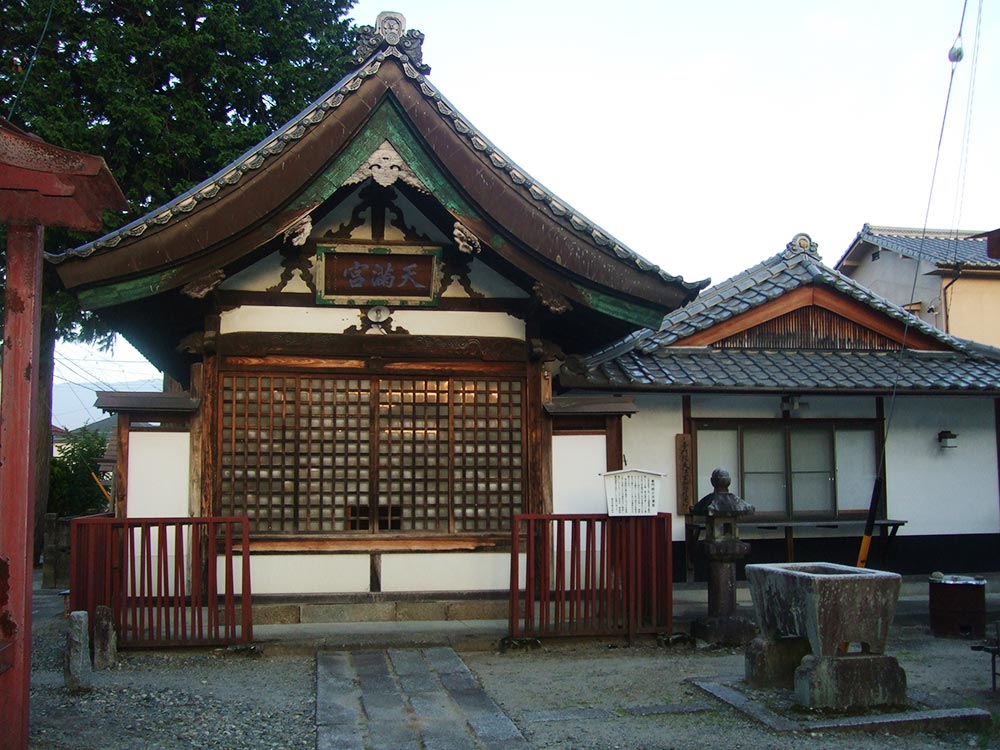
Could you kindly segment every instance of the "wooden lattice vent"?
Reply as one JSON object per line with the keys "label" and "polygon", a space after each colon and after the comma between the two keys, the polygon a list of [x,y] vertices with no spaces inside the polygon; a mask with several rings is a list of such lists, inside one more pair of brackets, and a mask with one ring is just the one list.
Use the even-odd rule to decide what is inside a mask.
{"label": "wooden lattice vent", "polygon": [[290,373],[226,373],[222,375],[219,495],[222,515],[248,515],[252,532],[259,534],[308,534],[342,532],[509,533],[512,514],[521,511],[524,494],[523,381],[517,378],[491,377],[468,378],[313,375]]}
{"label": "wooden lattice vent", "polygon": [[887,351],[900,349],[899,344],[891,339],[844,317],[824,309],[815,307],[803,307],[718,341],[714,346],[723,349],[786,349]]}

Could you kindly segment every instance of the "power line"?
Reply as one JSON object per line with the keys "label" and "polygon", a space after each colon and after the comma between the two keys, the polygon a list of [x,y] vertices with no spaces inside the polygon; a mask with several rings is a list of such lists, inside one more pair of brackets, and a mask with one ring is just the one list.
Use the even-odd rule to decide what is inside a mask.
{"label": "power line", "polygon": [[56,353],[55,358],[56,362],[69,370],[74,374],[80,377],[85,382],[89,384],[99,386],[99,390],[115,390],[113,386],[90,373]]}
{"label": "power line", "polygon": [[8,120],[11,120],[21,93],[22,93],[32,69],[45,36],[51,19],[55,3],[55,0],[51,0],[46,20],[28,66],[21,84],[13,98],[7,117]]}

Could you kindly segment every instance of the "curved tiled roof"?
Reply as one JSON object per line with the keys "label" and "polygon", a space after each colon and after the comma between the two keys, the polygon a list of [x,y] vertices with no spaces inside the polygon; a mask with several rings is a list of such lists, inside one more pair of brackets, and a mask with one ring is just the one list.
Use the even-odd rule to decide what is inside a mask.
{"label": "curved tiled roof", "polygon": [[[584,381],[591,386],[613,387],[757,390],[777,389],[884,390],[894,387],[906,391],[1000,391],[1000,350],[947,335],[853,280],[821,263],[814,244],[801,234],[784,251],[705,291],[692,303],[666,316],[659,331],[642,330],[581,360]],[[914,351],[740,350],[677,346],[680,341],[806,285],[822,285],[835,290],[945,345],[949,352]],[[567,380],[580,380],[577,374],[567,373]]]}
{"label": "curved tiled roof", "polygon": [[57,263],[70,258],[86,257],[115,247],[150,230],[179,220],[205,203],[213,201],[226,191],[237,187],[245,176],[260,168],[290,145],[304,136],[349,97],[387,61],[395,60],[448,126],[465,138],[473,148],[486,156],[494,169],[505,174],[516,188],[580,235],[584,236],[604,252],[636,267],[639,271],[657,276],[665,282],[679,285],[692,292],[705,288],[709,281],[689,282],[670,274],[633,251],[552,193],[506,156],[473,126],[435,89],[420,70],[427,67],[415,62],[395,45],[385,43],[380,50],[373,54],[355,71],[349,74],[280,129],[209,178],[163,206],[128,224],[94,241],[59,254],[46,254],[47,260]]}

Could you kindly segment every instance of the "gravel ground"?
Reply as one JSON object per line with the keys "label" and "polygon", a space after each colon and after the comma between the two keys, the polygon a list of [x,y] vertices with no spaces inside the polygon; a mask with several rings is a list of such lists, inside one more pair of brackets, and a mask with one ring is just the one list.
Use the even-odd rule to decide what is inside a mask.
{"label": "gravel ground", "polygon": [[238,650],[142,651],[120,652],[116,669],[92,673],[92,690],[72,694],[64,685],[62,648],[65,624],[57,596],[54,611],[51,599],[37,592],[34,616],[30,747],[37,750],[130,750],[251,749],[314,750],[316,743],[315,720],[315,658],[308,655],[261,655]]}
{"label": "gravel ground", "polygon": [[[700,691],[691,681],[743,675],[744,661],[742,649],[699,649],[689,646],[665,648],[649,643],[626,649],[591,643],[565,644],[549,643],[539,650],[506,653],[462,654],[487,691],[521,729],[533,748],[657,749],[678,748],[735,748],[869,750],[880,748],[1000,748],[1000,694],[990,692],[988,656],[970,650],[968,641],[931,638],[923,626],[894,626],[887,652],[897,657],[907,673],[909,698],[918,708],[984,708],[993,712],[993,730],[984,734],[957,732],[939,734],[838,731],[776,733]],[[559,721],[551,719],[551,712],[565,712],[570,708],[612,714],[612,719]],[[670,704],[706,709],[637,717],[635,708]],[[762,691],[774,711],[791,702],[789,693]],[[795,721],[810,718],[796,713]]]}
{"label": "gravel ground", "polygon": [[[700,691],[690,680],[743,674],[743,654],[736,650],[700,650],[689,645],[664,648],[649,642],[628,649],[599,642],[547,643],[539,649],[507,652],[466,652],[461,655],[491,697],[509,714],[534,748],[770,748],[820,748],[873,750],[877,748],[1000,748],[1000,695],[989,692],[989,658],[971,651],[967,641],[930,638],[923,626],[895,626],[889,648],[907,671],[910,698],[929,707],[983,707],[994,713],[994,731],[979,736],[967,733],[911,734],[816,732],[777,734]],[[315,748],[315,660],[313,656],[219,650],[120,653],[117,669],[93,674],[93,689],[73,694],[64,687],[61,652],[64,624],[58,597],[41,595],[36,600],[33,651],[31,749],[109,750]],[[642,706],[677,705],[677,713],[642,716]]]}

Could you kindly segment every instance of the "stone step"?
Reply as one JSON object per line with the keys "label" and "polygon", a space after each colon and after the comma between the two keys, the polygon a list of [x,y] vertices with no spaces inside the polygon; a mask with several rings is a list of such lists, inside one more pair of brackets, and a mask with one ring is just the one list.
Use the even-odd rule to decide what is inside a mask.
{"label": "stone step", "polygon": [[295,602],[253,602],[254,625],[323,623],[404,622],[435,621],[502,620],[508,618],[509,602],[505,599],[472,599],[390,600],[351,602],[338,601],[334,602],[315,601]]}
{"label": "stone step", "polygon": [[[506,595],[495,595],[485,598],[432,598],[419,598],[412,596],[393,599],[391,594],[380,594],[361,600],[351,600],[348,595],[332,596],[328,599],[317,597],[295,601],[284,601],[271,597],[253,600],[254,625],[325,623],[429,622],[492,620],[506,620],[509,615],[509,603]],[[688,610],[701,612],[707,604],[707,590],[705,582],[695,583],[675,583],[673,594],[675,617],[683,617]],[[928,594],[928,576],[903,576],[900,594],[901,603],[907,600],[922,605],[925,613]],[[1000,611],[1000,573],[986,573],[986,599],[988,613]],[[752,601],[746,581],[737,581],[736,600],[740,607],[752,607]]]}
{"label": "stone step", "polygon": [[528,744],[517,727],[486,693],[455,651],[447,646],[423,649],[397,649],[342,652],[319,651],[317,655],[317,698],[316,702],[317,750],[385,748],[441,749],[476,748],[529,748]]}

